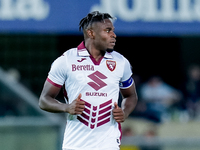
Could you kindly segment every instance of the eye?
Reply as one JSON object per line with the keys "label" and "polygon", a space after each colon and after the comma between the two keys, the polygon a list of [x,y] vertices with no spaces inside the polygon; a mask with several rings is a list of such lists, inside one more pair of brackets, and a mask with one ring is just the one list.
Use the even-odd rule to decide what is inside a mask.
{"label": "eye", "polygon": [[106,30],[107,33],[111,32],[109,31],[111,30]]}

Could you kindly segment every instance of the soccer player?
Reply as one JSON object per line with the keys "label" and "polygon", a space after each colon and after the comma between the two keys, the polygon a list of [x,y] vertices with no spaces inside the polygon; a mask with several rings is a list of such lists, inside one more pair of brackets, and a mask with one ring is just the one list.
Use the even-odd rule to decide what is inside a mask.
{"label": "soccer player", "polygon": [[[125,120],[133,110],[135,108],[137,101],[137,96],[133,79],[132,78],[132,73],[130,63],[124,56],[113,50],[116,40],[116,35],[114,32],[114,27],[112,21],[114,18],[107,13],[102,13],[95,11],[90,13],[80,21],[79,28],[83,30],[84,40],[78,47],[67,50],[64,54],[55,60],[52,65],[41,94],[39,101],[40,108],[46,111],[53,112],[67,112],[67,122],[64,135],[63,150],[119,150],[120,148],[121,128],[120,123],[125,121]],[[62,86],[65,88],[65,97],[66,103],[62,103],[55,99],[59,92]],[[121,109],[118,105],[118,101],[119,91],[121,91],[123,98]]]}

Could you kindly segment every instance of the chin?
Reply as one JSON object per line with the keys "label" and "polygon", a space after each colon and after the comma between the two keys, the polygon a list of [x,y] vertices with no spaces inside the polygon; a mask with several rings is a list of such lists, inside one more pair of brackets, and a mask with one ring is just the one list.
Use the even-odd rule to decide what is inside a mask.
{"label": "chin", "polygon": [[107,48],[106,50],[107,52],[111,52],[115,50],[112,48]]}

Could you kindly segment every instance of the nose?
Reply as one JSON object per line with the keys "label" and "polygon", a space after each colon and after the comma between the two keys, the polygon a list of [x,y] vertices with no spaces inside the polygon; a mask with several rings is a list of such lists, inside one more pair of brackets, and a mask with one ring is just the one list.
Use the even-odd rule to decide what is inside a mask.
{"label": "nose", "polygon": [[115,38],[117,37],[114,31],[113,30],[112,34],[113,32],[112,37]]}

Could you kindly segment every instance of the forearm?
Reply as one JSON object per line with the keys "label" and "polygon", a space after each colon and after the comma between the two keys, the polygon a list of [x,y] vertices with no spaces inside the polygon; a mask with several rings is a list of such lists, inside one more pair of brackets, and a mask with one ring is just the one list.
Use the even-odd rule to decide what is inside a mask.
{"label": "forearm", "polygon": [[124,98],[121,105],[123,111],[125,116],[125,120],[127,118],[134,109],[136,107],[137,101],[137,96],[129,96],[131,97]]}
{"label": "forearm", "polygon": [[67,110],[68,104],[62,103],[57,100],[52,98],[49,96],[43,97],[41,96],[39,100],[39,107],[43,110],[50,112],[57,113],[62,112],[66,112]]}

